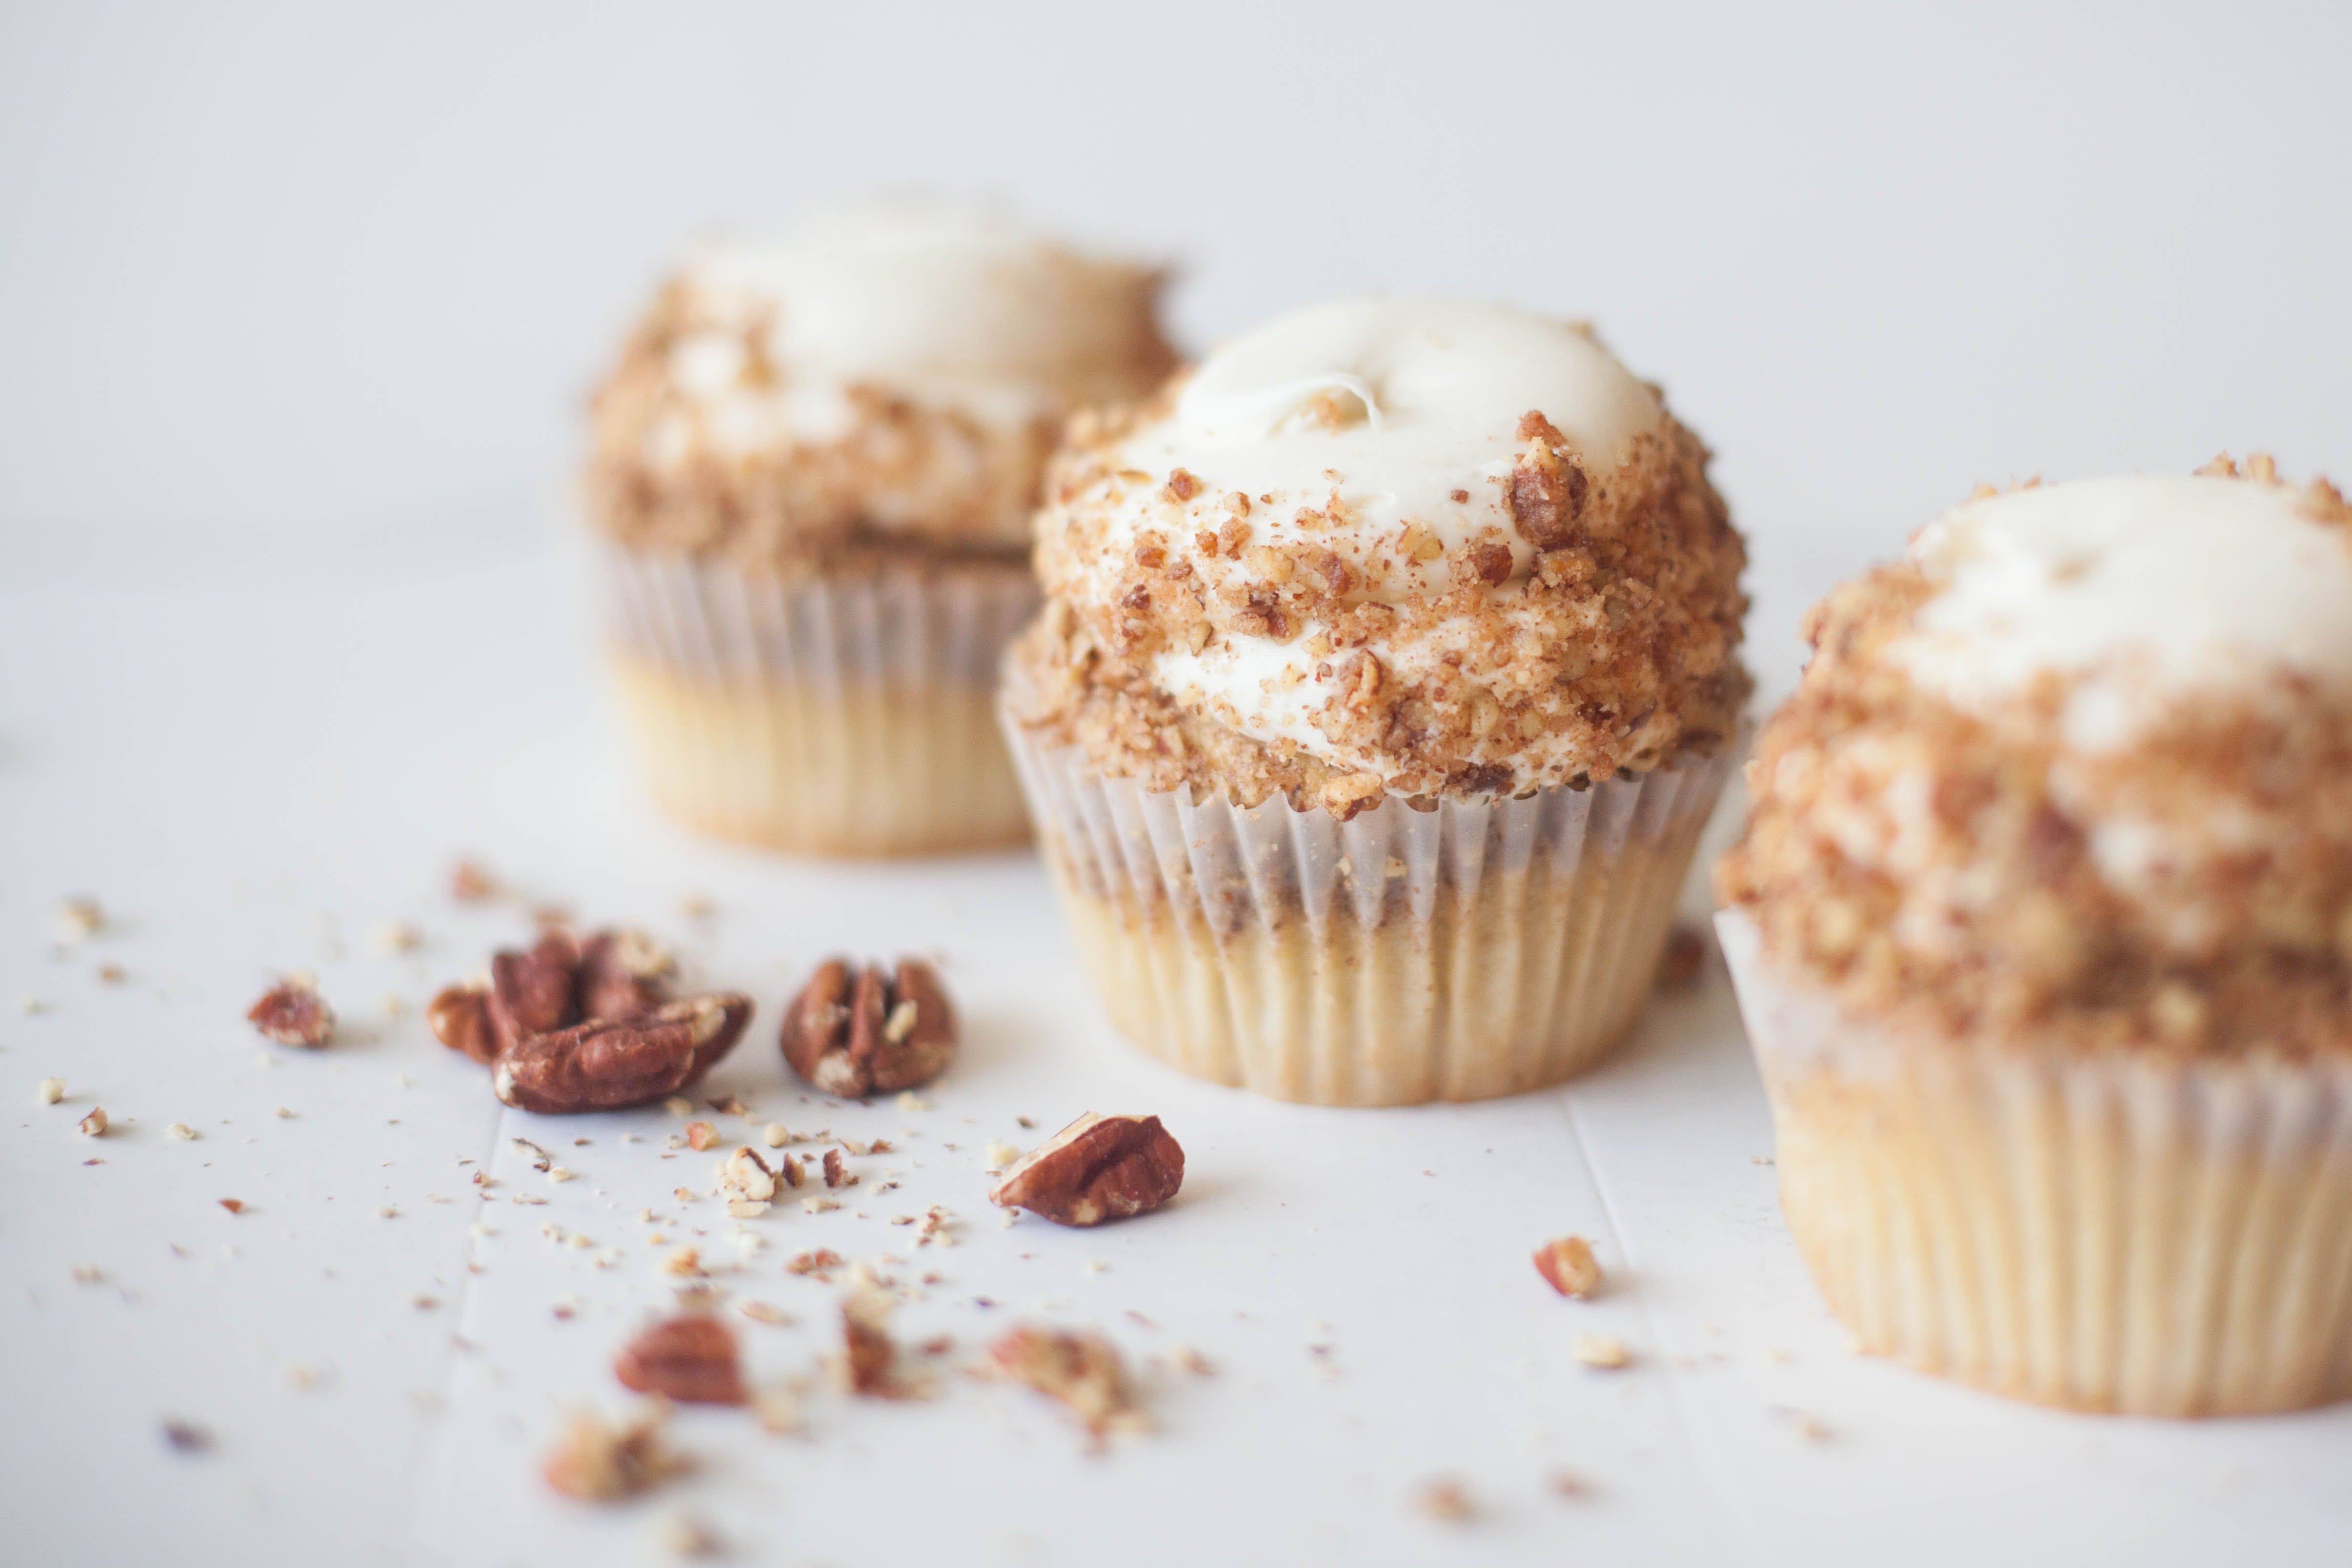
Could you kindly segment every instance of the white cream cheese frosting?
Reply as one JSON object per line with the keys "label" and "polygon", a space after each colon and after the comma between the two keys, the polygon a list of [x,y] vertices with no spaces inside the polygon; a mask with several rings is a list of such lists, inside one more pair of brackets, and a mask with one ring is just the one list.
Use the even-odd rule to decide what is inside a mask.
{"label": "white cream cheese frosting", "polygon": [[2300,490],[2274,483],[2208,476],[2133,476],[2028,488],[1973,500],[1945,514],[1916,535],[1908,554],[1937,591],[1917,612],[1912,631],[1889,651],[1916,682],[1965,710],[1984,711],[2020,693],[2046,672],[2074,679],[2064,721],[2067,742],[2090,752],[2123,747],[2188,700],[2252,691],[2283,672],[2352,683],[2352,554],[2344,528],[2323,521]]}
{"label": "white cream cheese frosting", "polygon": [[[1393,603],[1454,590],[1456,552],[1479,542],[1509,549],[1509,576],[1486,591],[1491,606],[1507,620],[1517,613],[1536,552],[1515,528],[1508,489],[1513,465],[1528,446],[1517,426],[1531,411],[1547,418],[1601,485],[1665,418],[1658,398],[1578,326],[1496,306],[1407,299],[1360,299],[1311,307],[1274,320],[1221,346],[1189,377],[1166,417],[1140,427],[1118,445],[1113,461],[1135,480],[1113,500],[1095,558],[1107,578],[1144,530],[1159,531],[1213,581],[1237,568],[1197,549],[1195,537],[1244,514],[1253,548],[1326,550],[1349,565],[1358,585],[1349,596]],[[1286,639],[1232,633],[1197,652],[1173,647],[1154,656],[1154,682],[1179,700],[1261,742],[1288,742],[1322,760],[1390,778],[1398,765],[1370,748],[1335,743],[1319,721],[1339,679],[1312,622]],[[1368,649],[1406,681],[1418,680],[1457,647],[1442,635],[1375,640]],[[1168,478],[1180,471],[1200,486],[1171,527]],[[1530,755],[1520,771],[1531,780],[1545,775],[1550,759]],[[1549,637],[1525,615],[1527,637]]]}
{"label": "white cream cheese frosting", "polygon": [[[1166,371],[1168,354],[1156,328],[1159,269],[1083,255],[992,207],[969,202],[899,199],[840,205],[774,237],[709,240],[689,251],[677,274],[683,323],[667,349],[667,376],[676,400],[650,434],[646,450],[657,468],[678,465],[701,449],[740,458],[858,439],[872,419],[859,397],[876,393],[967,423],[973,468],[981,447],[1048,447],[1057,422],[1076,405],[1139,394]],[[1026,517],[1011,517],[1003,532],[1008,544],[1025,537]],[[878,504],[868,522],[891,527],[893,508]]]}

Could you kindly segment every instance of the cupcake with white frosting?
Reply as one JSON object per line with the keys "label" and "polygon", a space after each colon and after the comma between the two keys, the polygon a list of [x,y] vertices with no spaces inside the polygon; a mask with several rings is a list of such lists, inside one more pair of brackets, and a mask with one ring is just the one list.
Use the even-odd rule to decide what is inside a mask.
{"label": "cupcake with white frosting", "polygon": [[1812,616],[1813,658],[1795,696],[1764,730],[1748,773],[1755,804],[1744,839],[1719,868],[1724,942],[1774,1109],[1783,1210],[1832,1308],[1870,1351],[1993,1390],[2066,1407],[2168,1415],[2236,1414],[2299,1406],[2352,1395],[2352,513],[2329,486],[2287,487],[2263,458],[2241,472],[2225,459],[2195,477],[2132,477],[1981,494],[1916,535],[1906,559],[1838,589]]}
{"label": "cupcake with white frosting", "polygon": [[1010,659],[1006,714],[1047,852],[1097,985],[1121,1031],[1186,1071],[1294,1100],[1391,1105],[1507,1094],[1565,1079],[1625,1034],[1646,996],[1679,885],[1722,779],[1748,686],[1738,661],[1743,548],[1706,475],[1706,451],[1582,327],[1483,305],[1385,300],[1337,302],[1282,317],[1226,344],[1147,408],[1078,425],[1049,479],[1036,554],[1048,605]]}
{"label": "cupcake with white frosting", "polygon": [[1025,558],[1042,470],[1073,409],[1143,394],[1174,363],[1156,321],[1159,270],[1083,255],[985,208],[898,201],[840,208],[776,239],[708,243],[692,251],[661,291],[595,398],[586,508],[606,547],[610,640],[618,690],[657,801],[687,823],[734,839],[841,855],[932,852],[1019,842],[1026,823],[992,713],[997,655],[1037,602]]}

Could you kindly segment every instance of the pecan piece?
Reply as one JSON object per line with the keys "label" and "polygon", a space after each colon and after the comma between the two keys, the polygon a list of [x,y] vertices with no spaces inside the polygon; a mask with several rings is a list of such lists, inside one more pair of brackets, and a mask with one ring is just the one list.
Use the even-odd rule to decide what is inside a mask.
{"label": "pecan piece", "polygon": [[1517,437],[1530,444],[1511,472],[1507,492],[1509,508],[1518,531],[1539,551],[1573,543],[1590,489],[1590,480],[1573,451],[1563,451],[1567,438],[1538,412],[1530,411],[1518,423]]}
{"label": "pecan piece", "polygon": [[503,1054],[525,1038],[562,1029],[574,1021],[574,991],[580,955],[570,937],[561,931],[549,931],[530,951],[503,950],[493,956],[488,1013],[499,1051]]}
{"label": "pecan piece", "polygon": [[617,1358],[614,1368],[618,1380],[628,1389],[684,1403],[742,1405],[747,1399],[740,1371],[736,1336],[726,1325],[714,1318],[699,1314],[682,1316],[654,1325],[633,1339]]}
{"label": "pecan piece", "polygon": [[1102,1337],[1023,1325],[1004,1334],[989,1349],[990,1363],[997,1375],[1021,1383],[1062,1403],[1098,1441],[1114,1429],[1135,1430],[1147,1425],[1128,1383],[1123,1363],[1117,1349]]}
{"label": "pecan piece", "polygon": [[1103,1116],[1087,1112],[1012,1166],[991,1191],[991,1201],[1002,1206],[1026,1208],[1059,1225],[1086,1226],[1155,1210],[1177,1194],[1183,1179],[1183,1151],[1155,1116]]}
{"label": "pecan piece", "polygon": [[550,1486],[567,1496],[593,1500],[613,1500],[639,1493],[681,1471],[686,1466],[663,1443],[660,1432],[669,1412],[662,1406],[626,1425],[615,1426],[589,1412],[576,1416],[543,1463],[542,1475]]}
{"label": "pecan piece", "polygon": [[558,1114],[619,1109],[662,1100],[692,1083],[734,1045],[751,1017],[751,1003],[738,994],[718,994],[669,1004],[641,1019],[619,1023],[596,1020],[522,1040],[498,1058],[494,1089],[504,1103],[536,1112]]}
{"label": "pecan piece", "polygon": [[253,1005],[247,1016],[261,1035],[274,1042],[313,1049],[322,1047],[331,1036],[335,1024],[334,1014],[309,980],[294,976],[279,983]]}
{"label": "pecan piece", "polygon": [[485,1065],[494,1062],[499,1053],[498,1040],[488,1017],[488,989],[477,985],[451,985],[439,992],[427,1005],[427,1021],[434,1036],[443,1044]]}
{"label": "pecan piece", "polygon": [[902,1392],[895,1373],[897,1348],[887,1328],[891,1300],[879,1290],[857,1290],[844,1299],[841,1308],[845,1352],[840,1364],[843,1382],[848,1392],[867,1396],[898,1397]]}
{"label": "pecan piece", "polygon": [[853,1099],[914,1089],[930,1081],[945,1068],[957,1046],[957,1019],[935,969],[919,959],[902,959],[891,975],[877,965],[861,971],[836,958],[821,965],[787,1011],[780,1038],[783,1056],[797,1074],[824,1092]]}
{"label": "pecan piece", "polygon": [[1580,1299],[1590,1298],[1599,1287],[1602,1274],[1588,1241],[1580,1237],[1570,1236],[1551,1240],[1537,1249],[1532,1258],[1538,1272],[1561,1295]]}
{"label": "pecan piece", "polygon": [[642,932],[627,929],[600,931],[579,946],[575,995],[579,1017],[617,1022],[632,1020],[655,1011],[668,999],[667,984],[676,965],[667,949]]}

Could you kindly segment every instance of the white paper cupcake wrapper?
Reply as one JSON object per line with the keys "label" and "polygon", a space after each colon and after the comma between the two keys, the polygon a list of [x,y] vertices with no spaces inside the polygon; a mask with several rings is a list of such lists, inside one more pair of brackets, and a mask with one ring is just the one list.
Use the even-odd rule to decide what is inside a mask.
{"label": "white paper cupcake wrapper", "polygon": [[1480,804],[1444,800],[1424,812],[1393,797],[1342,824],[1323,809],[1295,810],[1278,795],[1252,808],[1097,775],[1079,749],[1051,744],[1007,720],[1024,785],[1098,989],[1121,1031],[1182,1070],[1283,1099],[1328,1104],[1391,1104],[1488,1097],[1556,1083],[1587,1065],[1629,1029],[1647,995],[1693,848],[1731,765],[1728,753],[1644,777]]}
{"label": "white paper cupcake wrapper", "polygon": [[635,551],[609,544],[603,547],[603,619],[610,640],[629,655],[702,681],[775,679],[824,689],[953,682],[992,689],[1002,651],[1040,604],[1040,591],[1024,566],[788,581],[745,573],[724,562],[693,555]]}
{"label": "white paper cupcake wrapper", "polygon": [[2126,1050],[2095,1054],[1910,1037],[1843,1012],[1829,991],[1787,975],[1764,954],[1752,921],[1727,910],[1717,925],[1779,1130],[1778,1172],[1787,1219],[1833,1310],[1871,1352],[2001,1393],[2065,1407],[2172,1415],[2241,1414],[2305,1406],[2352,1395],[2352,1060],[2187,1057]]}
{"label": "white paper cupcake wrapper", "polygon": [[601,608],[617,688],[652,794],[667,813],[706,832],[776,847],[854,856],[936,853],[1020,843],[1027,837],[1026,815],[993,718],[995,670],[1003,648],[1038,604],[1039,593],[1026,568],[975,566],[787,582],[742,572],[721,561],[606,546],[603,553]]}

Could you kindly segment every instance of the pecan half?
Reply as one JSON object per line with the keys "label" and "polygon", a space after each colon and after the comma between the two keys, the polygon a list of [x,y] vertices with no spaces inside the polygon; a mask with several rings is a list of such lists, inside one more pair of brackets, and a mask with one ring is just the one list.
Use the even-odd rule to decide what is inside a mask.
{"label": "pecan half", "polygon": [[1084,1226],[1149,1212],[1167,1203],[1181,1188],[1184,1163],[1182,1150],[1156,1116],[1103,1116],[1087,1112],[1011,1167],[991,1191],[991,1201],[1002,1206],[1025,1208],[1060,1225]]}
{"label": "pecan half", "polygon": [[626,1388],[686,1403],[742,1405],[747,1398],[740,1372],[737,1341],[731,1330],[713,1317],[697,1314],[674,1318],[646,1330],[623,1349],[614,1366],[617,1378]]}
{"label": "pecan half", "polygon": [[488,988],[477,985],[450,985],[436,994],[427,1005],[427,1021],[434,1036],[443,1044],[487,1066],[495,1061],[499,1048],[489,1017]]}
{"label": "pecan half", "polygon": [[667,984],[676,967],[669,951],[640,931],[624,929],[602,931],[593,935],[579,947],[575,996],[580,1017],[625,1022],[653,1012],[668,999]]}
{"label": "pecan half", "polygon": [[299,977],[287,979],[260,997],[248,1011],[247,1018],[265,1037],[278,1043],[316,1049],[323,1047],[331,1037],[336,1022],[331,1008],[310,983]]}
{"label": "pecan half", "polygon": [[1022,1325],[1001,1337],[989,1350],[990,1363],[997,1375],[1024,1384],[1061,1402],[1098,1440],[1114,1429],[1138,1429],[1146,1424],[1128,1383],[1122,1360],[1115,1347],[1098,1336]]}
{"label": "pecan half", "polygon": [[797,1074],[824,1092],[851,1098],[911,1089],[936,1079],[953,1056],[957,1043],[957,1019],[935,969],[919,959],[901,959],[892,975],[877,966],[860,970],[836,958],[822,964],[788,1009],[780,1038],[783,1056]]}
{"label": "pecan half", "polygon": [[751,1017],[751,1002],[738,994],[718,994],[669,1004],[641,1019],[617,1023],[596,1020],[522,1040],[499,1058],[493,1083],[503,1102],[535,1112],[557,1114],[619,1109],[662,1100],[692,1083],[734,1045]]}
{"label": "pecan half", "polygon": [[561,931],[549,931],[529,951],[503,950],[493,956],[488,1013],[499,1052],[505,1052],[528,1037],[559,1031],[575,1020],[574,990],[580,953],[570,937]]}

